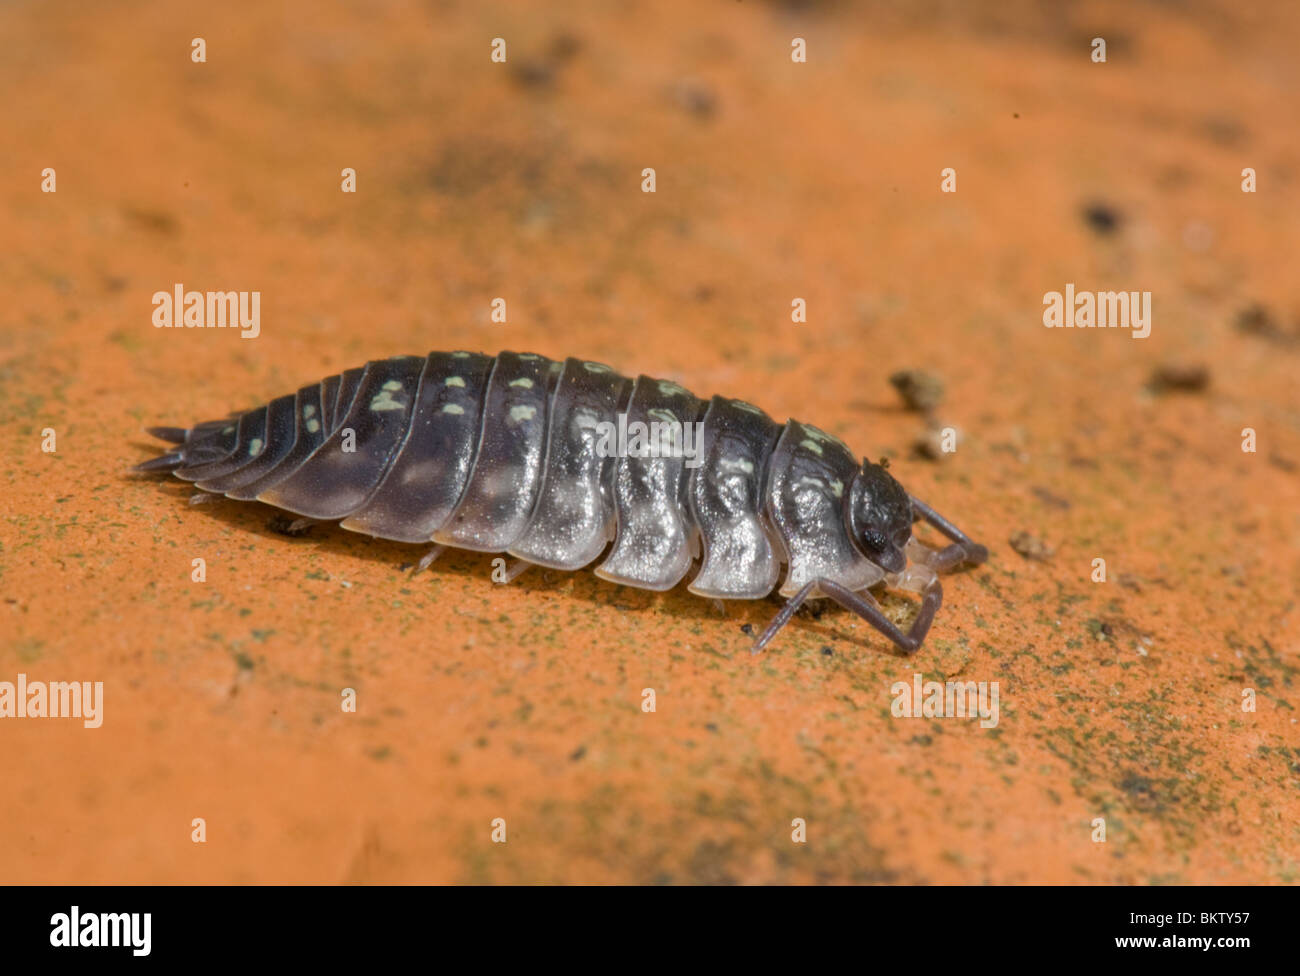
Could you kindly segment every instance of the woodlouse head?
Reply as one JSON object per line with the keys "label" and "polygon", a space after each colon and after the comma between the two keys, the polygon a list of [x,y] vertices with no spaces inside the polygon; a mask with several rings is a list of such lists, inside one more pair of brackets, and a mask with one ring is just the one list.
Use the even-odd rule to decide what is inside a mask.
{"label": "woodlouse head", "polygon": [[851,538],[866,557],[889,573],[901,572],[908,564],[903,550],[911,536],[913,517],[911,502],[907,492],[883,465],[873,464],[864,458],[862,467],[856,475],[845,501],[845,520]]}

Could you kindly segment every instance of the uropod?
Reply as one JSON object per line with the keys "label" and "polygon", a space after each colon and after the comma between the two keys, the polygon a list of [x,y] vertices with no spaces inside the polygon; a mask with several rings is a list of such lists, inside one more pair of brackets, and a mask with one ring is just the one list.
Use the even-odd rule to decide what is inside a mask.
{"label": "uropod", "polygon": [[[405,543],[433,545],[416,568],[423,569],[448,546],[515,557],[508,579],[533,565],[574,572],[603,557],[593,571],[604,580],[654,591],[671,590],[699,563],[687,588],[701,597],[725,600],[765,599],[776,587],[789,600],[753,644],[761,651],[808,599],[827,598],[860,616],[906,652],[920,648],[942,601],[941,572],[987,560],[988,550],[901,486],[884,465],[858,460],[840,440],[798,420],[779,424],[748,402],[717,396],[704,401],[675,383],[642,375],[632,380],[599,363],[571,357],[561,362],[530,353],[435,352],[373,361],[231,417],[187,427],[154,427],[149,432],[174,446],[135,470],[171,473],[208,492],[267,503],[312,521],[338,521],[347,529]],[[881,583],[920,594],[920,611],[906,633],[887,618],[869,589]],[[950,541],[942,550],[926,547],[911,536],[917,520],[928,522]]]}

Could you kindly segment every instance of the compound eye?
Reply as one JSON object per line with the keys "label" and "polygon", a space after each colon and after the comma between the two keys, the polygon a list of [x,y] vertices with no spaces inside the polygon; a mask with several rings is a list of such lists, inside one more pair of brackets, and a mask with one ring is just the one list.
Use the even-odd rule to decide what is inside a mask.
{"label": "compound eye", "polygon": [[889,545],[888,541],[884,535],[878,532],[869,532],[863,536],[863,541],[868,549],[873,552],[882,552],[888,549]]}

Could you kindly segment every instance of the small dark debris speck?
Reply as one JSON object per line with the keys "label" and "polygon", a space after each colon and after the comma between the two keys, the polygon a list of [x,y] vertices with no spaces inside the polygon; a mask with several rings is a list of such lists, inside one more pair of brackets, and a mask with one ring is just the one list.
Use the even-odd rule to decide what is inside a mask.
{"label": "small dark debris speck", "polygon": [[1240,145],[1246,137],[1246,131],[1242,124],[1235,119],[1217,116],[1204,119],[1204,130],[1210,140],[1221,146],[1234,147]]}
{"label": "small dark debris speck", "polygon": [[585,745],[579,747],[570,755],[570,759],[574,761],[581,760],[586,755],[587,751]]}
{"label": "small dark debris speck", "polygon": [[948,457],[950,452],[945,450],[945,436],[945,425],[941,422],[934,419],[931,415],[925,427],[916,434],[911,444],[912,456],[920,460],[937,461],[943,461]]}
{"label": "small dark debris speck", "polygon": [[1238,313],[1235,324],[1238,331],[1244,334],[1283,344],[1291,344],[1300,341],[1300,328],[1290,329],[1284,328],[1270,309],[1262,303],[1252,303]]}
{"label": "small dark debris speck", "polygon": [[562,32],[553,37],[548,47],[548,53],[551,59],[558,62],[567,62],[581,52],[582,42],[580,38],[572,33]]}
{"label": "small dark debris speck", "polygon": [[155,211],[133,208],[127,208],[123,210],[123,215],[128,221],[145,230],[164,235],[175,235],[179,230],[179,224],[176,218],[170,214],[162,211]]}
{"label": "small dark debris speck", "polygon": [[313,527],[312,525],[297,525],[301,520],[291,515],[276,513],[269,518],[266,524],[267,529],[278,534],[290,537],[300,537],[310,532]]}
{"label": "small dark debris speck", "polygon": [[513,63],[511,74],[515,82],[526,88],[546,89],[552,87],[557,80],[559,69],[576,56],[581,51],[581,41],[573,35],[565,33],[554,37],[542,56],[525,58]]}
{"label": "small dark debris speck", "polygon": [[820,649],[822,655],[825,656],[830,657],[834,655],[834,650],[829,646],[824,646]]}
{"label": "small dark debris speck", "polygon": [[512,72],[512,76],[517,83],[525,87],[549,87],[555,81],[555,70],[550,62],[534,59],[526,59],[515,63]]}
{"label": "small dark debris speck", "polygon": [[903,400],[906,407],[911,410],[927,412],[936,408],[943,400],[945,389],[942,379],[930,372],[920,369],[908,369],[892,373],[889,380]]}
{"label": "small dark debris speck", "polygon": [[1069,501],[1056,495],[1044,488],[1036,486],[1032,488],[1033,494],[1050,507],[1062,510],[1066,510],[1070,509],[1071,505]]}
{"label": "small dark debris speck", "polygon": [[1210,369],[1202,363],[1167,363],[1159,366],[1154,370],[1148,382],[1150,390],[1156,393],[1179,392],[1201,392],[1208,388],[1210,379]]}
{"label": "small dark debris speck", "polygon": [[1269,308],[1261,303],[1253,303],[1240,311],[1237,316],[1236,323],[1238,330],[1249,334],[1270,335],[1277,331],[1277,324]]}
{"label": "small dark debris speck", "polygon": [[753,636],[753,626],[749,623],[745,623],[740,626],[741,632],[748,636]]}
{"label": "small dark debris speck", "polygon": [[1014,550],[1025,558],[1042,561],[1048,560],[1053,554],[1053,549],[1040,539],[1023,530],[1014,533],[1010,536],[1008,542]]}
{"label": "small dark debris speck", "polygon": [[712,90],[701,83],[689,81],[683,81],[676,87],[676,100],[683,109],[696,118],[707,121],[715,115],[717,108],[717,99]]}
{"label": "small dark debris speck", "polygon": [[1107,235],[1117,231],[1122,219],[1118,211],[1110,205],[1098,202],[1094,202],[1085,206],[1083,212],[1085,223],[1094,231],[1099,234]]}

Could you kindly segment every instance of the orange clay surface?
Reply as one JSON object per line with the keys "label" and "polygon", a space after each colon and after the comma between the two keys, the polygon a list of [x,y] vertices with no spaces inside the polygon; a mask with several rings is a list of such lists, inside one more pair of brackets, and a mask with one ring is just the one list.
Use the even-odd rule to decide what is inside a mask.
{"label": "orange clay surface", "polygon": [[[0,91],[7,92],[0,170],[0,597],[0,679],[104,681],[104,722],[0,718],[0,881],[1289,882],[1300,876],[1300,684],[1296,580],[1300,578],[1297,235],[1300,8],[1290,3],[902,3],[869,13],[846,3],[371,4],[134,2],[112,7],[28,0],[0,5]],[[185,483],[127,476],[127,468],[159,452],[143,427],[223,416],[371,358],[456,348],[574,354],[749,400],[838,434],[991,547],[991,562],[946,581],[947,600],[922,651],[910,659],[842,610],[799,616],[766,654],[753,658],[742,626],[762,628],[775,601],[712,606],[684,589],[657,595],[577,575],[536,571],[498,587],[487,556],[451,552],[420,577],[403,572],[423,551],[320,525],[298,539],[274,531],[270,507],[226,501],[191,508]],[[1044,329],[1042,296],[1065,287],[1152,291],[1152,335]],[[261,291],[261,334],[153,329],[151,295],[185,288]],[[1000,682],[1000,723],[891,716],[891,684],[925,678]],[[925,422],[904,410],[887,377],[925,367],[946,381],[936,421],[961,431],[956,453],[939,462],[912,453]],[[1165,363],[1208,366],[1205,390],[1153,393],[1152,371]],[[1238,327],[1240,310],[1258,302],[1273,318],[1252,332]],[[1042,542],[1046,558],[1027,559],[1008,543],[1019,532]],[[1119,215],[1109,234],[1083,220],[1093,202]],[[1089,60],[1091,37],[1109,39],[1107,64]],[[807,38],[808,63],[791,63],[792,37]],[[1259,193],[1241,193],[1242,168],[1256,168]],[[356,168],[358,192],[340,193],[342,168]],[[940,193],[942,168],[956,168],[957,193]],[[507,298],[508,323],[488,319],[496,296]],[[641,193],[642,168],[656,168],[657,193]],[[808,324],[791,322],[793,298],[807,300]],[[191,62],[191,38],[206,39],[207,63]],[[489,60],[496,36],[507,39],[508,63]],[[507,821],[507,844],[490,842],[494,817]],[[44,168],[57,171],[57,193],[39,192]],[[793,819],[807,820],[807,844],[791,843]],[[358,691],[357,713],[341,711],[343,688]]]}

